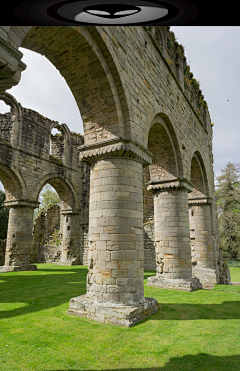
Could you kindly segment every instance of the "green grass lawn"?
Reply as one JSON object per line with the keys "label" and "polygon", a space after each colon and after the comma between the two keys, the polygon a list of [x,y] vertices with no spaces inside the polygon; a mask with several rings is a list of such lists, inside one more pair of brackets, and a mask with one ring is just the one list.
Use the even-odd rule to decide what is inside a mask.
{"label": "green grass lawn", "polygon": [[[211,290],[200,290],[193,292],[185,292],[161,289],[145,286],[145,296],[156,298],[161,306],[161,310],[133,327],[127,328],[98,323],[88,319],[67,315],[69,300],[74,297],[85,293],[87,268],[83,266],[58,266],[51,264],[38,264],[38,271],[0,274],[0,371],[60,371],[101,370],[138,371],[240,371],[240,286],[227,286],[219,285]],[[240,281],[240,268],[231,267],[232,281]],[[156,273],[145,271],[145,285],[147,277]]]}

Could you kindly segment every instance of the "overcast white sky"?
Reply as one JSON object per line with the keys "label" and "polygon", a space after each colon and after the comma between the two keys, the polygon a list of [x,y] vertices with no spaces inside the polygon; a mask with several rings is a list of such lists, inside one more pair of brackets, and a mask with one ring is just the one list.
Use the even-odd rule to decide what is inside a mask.
{"label": "overcast white sky", "polygon": [[[175,26],[171,28],[174,32],[177,39],[185,48],[185,52],[191,71],[196,79],[200,81],[200,87],[206,101],[207,101],[212,123],[214,121],[213,138],[214,171],[217,176],[228,162],[240,163],[240,152],[239,148],[240,136],[239,114],[240,80],[240,49],[239,45],[240,35],[240,26]],[[7,91],[13,95],[23,106],[37,111],[46,117],[67,124],[71,131],[83,134],[83,126],[79,111],[73,96],[64,79],[51,63],[44,57],[27,49],[20,48],[24,55],[22,60],[26,63],[27,67],[22,76],[18,85]],[[7,111],[0,100],[0,112]]]}

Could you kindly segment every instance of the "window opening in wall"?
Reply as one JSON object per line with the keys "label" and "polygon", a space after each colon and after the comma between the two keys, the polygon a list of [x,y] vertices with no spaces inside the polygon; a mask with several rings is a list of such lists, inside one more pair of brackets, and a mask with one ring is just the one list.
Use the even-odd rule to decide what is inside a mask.
{"label": "window opening in wall", "polygon": [[69,227],[68,225],[67,230],[70,230],[70,226]]}
{"label": "window opening in wall", "polygon": [[5,101],[0,100],[0,114],[10,113],[9,112],[11,111],[11,107],[4,102]]}
{"label": "window opening in wall", "polygon": [[194,216],[194,212],[192,208],[191,213],[191,215]]}
{"label": "window opening in wall", "polygon": [[58,129],[54,128],[53,128],[51,132],[50,143],[50,154],[51,156],[53,152],[52,143],[51,137],[57,135],[62,135],[62,134]]}
{"label": "window opening in wall", "polygon": [[68,217],[66,217],[66,222],[68,222]]}

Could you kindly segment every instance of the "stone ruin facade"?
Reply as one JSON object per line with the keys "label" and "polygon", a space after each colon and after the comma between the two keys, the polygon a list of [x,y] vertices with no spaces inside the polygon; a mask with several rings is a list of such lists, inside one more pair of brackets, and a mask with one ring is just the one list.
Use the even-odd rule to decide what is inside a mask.
{"label": "stone ruin facade", "polygon": [[[207,104],[196,80],[187,64],[183,47],[176,40],[173,32],[166,26],[144,27],[103,26],[81,27],[63,26],[1,26],[0,31],[0,87],[1,99],[11,106],[11,114],[1,116],[0,167],[0,178],[6,190],[6,206],[10,208],[5,260],[2,271],[36,269],[33,260],[41,258],[32,242],[39,241],[39,228],[47,229],[46,219],[52,219],[51,210],[46,211],[32,233],[34,208],[38,207],[38,196],[43,186],[49,183],[57,190],[61,201],[59,216],[59,235],[50,238],[41,231],[44,244],[48,245],[61,239],[61,249],[55,248],[52,258],[61,264],[83,264],[86,246],[88,251],[87,294],[70,299],[69,313],[103,322],[126,326],[131,326],[157,311],[160,307],[155,299],[145,297],[143,284],[144,266],[149,269],[156,267],[156,275],[148,279],[148,285],[158,287],[191,291],[199,287],[209,288],[218,283],[231,284],[230,275],[219,248],[219,237],[214,184],[212,145],[212,126]],[[21,61],[22,53],[18,50],[20,46],[45,55],[66,80],[80,110],[84,126],[84,136],[70,132],[66,125],[54,122],[29,109],[23,108],[5,91],[18,83],[26,65]],[[54,126],[63,134],[55,138],[51,137],[51,131]],[[50,257],[47,249],[41,257]],[[54,153],[50,153],[50,139]]]}

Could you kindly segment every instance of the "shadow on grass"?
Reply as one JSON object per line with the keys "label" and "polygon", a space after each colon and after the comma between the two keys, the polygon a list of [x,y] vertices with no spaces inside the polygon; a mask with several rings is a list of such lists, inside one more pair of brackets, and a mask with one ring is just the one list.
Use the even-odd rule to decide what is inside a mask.
{"label": "shadow on grass", "polygon": [[[4,303],[5,310],[0,311],[0,318],[9,318],[36,312],[61,305],[69,302],[71,298],[82,295],[86,293],[86,281],[87,267],[80,266],[72,267],[54,267],[39,267],[38,271],[28,272],[20,272],[8,273],[0,275],[0,303]],[[181,303],[182,296],[177,296],[174,303],[167,303],[168,299],[164,293],[161,303],[161,292],[160,299],[158,293],[158,301],[161,306],[161,310],[147,318],[143,321],[154,320],[185,320],[208,319],[240,319],[240,295],[238,294],[235,301],[226,301],[220,304],[190,303]],[[156,274],[154,272],[146,272],[145,277]],[[205,296],[200,299],[204,300]],[[16,308],[19,303],[20,307]]]}
{"label": "shadow on grass", "polygon": [[2,274],[0,276],[0,303],[8,304],[19,303],[24,304],[24,307],[0,311],[0,318],[7,318],[39,311],[53,307],[56,307],[64,303],[67,303],[73,297],[82,295],[86,293],[86,280],[87,268],[83,267],[79,268],[71,267],[71,269],[60,269],[54,268],[38,269],[38,271],[26,272],[18,272]]}
{"label": "shadow on grass", "polygon": [[[171,358],[169,362],[167,362],[165,366],[161,367],[139,368],[121,368],[101,369],[101,371],[239,371],[240,367],[240,355],[229,356],[221,357],[211,355],[203,353],[200,353],[196,355],[186,355],[182,357],[175,357]],[[82,371],[82,369],[66,369],[68,370],[60,369],[47,371]],[[95,370],[88,369],[87,371],[93,371]]]}

